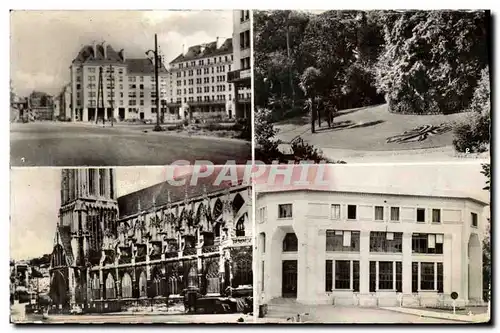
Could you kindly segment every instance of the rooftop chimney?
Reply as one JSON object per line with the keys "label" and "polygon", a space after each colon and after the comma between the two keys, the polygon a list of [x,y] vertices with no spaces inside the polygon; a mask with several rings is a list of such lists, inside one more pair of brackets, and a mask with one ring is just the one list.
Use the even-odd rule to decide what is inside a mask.
{"label": "rooftop chimney", "polygon": [[203,53],[204,52],[206,48],[206,44],[201,44],[200,47],[200,53]]}
{"label": "rooftop chimney", "polygon": [[93,41],[93,51],[94,55],[93,53],[94,58],[97,58],[97,45],[96,41]]}
{"label": "rooftop chimney", "polygon": [[182,47],[182,55],[186,55],[186,51],[185,44],[183,44]]}

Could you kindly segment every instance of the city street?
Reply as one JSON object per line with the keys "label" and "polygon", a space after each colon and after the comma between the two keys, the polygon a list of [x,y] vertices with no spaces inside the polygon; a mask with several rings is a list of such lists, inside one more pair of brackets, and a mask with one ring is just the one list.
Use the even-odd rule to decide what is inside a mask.
{"label": "city street", "polygon": [[148,127],[116,125],[112,128],[108,123],[103,129],[103,125],[47,122],[38,123],[13,123],[10,130],[11,148],[11,166],[121,166],[144,165],[166,165],[178,160],[187,160],[192,163],[196,160],[208,160],[215,164],[224,164],[229,160],[233,160],[242,165],[251,158],[251,143],[240,140],[224,138],[211,137],[181,136],[173,132],[152,132],[154,125]]}

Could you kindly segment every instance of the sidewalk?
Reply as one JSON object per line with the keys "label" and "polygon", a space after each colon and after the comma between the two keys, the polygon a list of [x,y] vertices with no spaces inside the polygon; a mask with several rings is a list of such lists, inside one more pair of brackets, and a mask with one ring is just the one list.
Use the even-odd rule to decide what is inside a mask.
{"label": "sidewalk", "polygon": [[479,314],[473,315],[463,315],[433,311],[417,309],[408,308],[400,307],[384,307],[380,309],[382,309],[402,313],[414,315],[422,317],[452,320],[461,322],[474,323],[485,323],[489,321],[490,317],[488,313]]}

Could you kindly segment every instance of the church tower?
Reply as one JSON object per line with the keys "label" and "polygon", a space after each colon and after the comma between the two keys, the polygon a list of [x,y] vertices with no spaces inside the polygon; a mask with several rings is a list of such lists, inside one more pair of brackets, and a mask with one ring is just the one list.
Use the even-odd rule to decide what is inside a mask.
{"label": "church tower", "polygon": [[[87,267],[98,265],[102,255],[103,239],[105,235],[116,235],[118,212],[118,207],[116,197],[116,177],[114,169],[106,168],[87,168],[83,169],[61,169],[61,183],[59,217],[51,263],[51,290],[61,307],[71,304],[80,303],[86,298]],[[67,286],[60,287],[61,281],[67,281]],[[56,279],[59,275],[65,277],[56,283]],[[52,286],[52,281],[57,285]],[[61,295],[66,291],[67,295]]]}

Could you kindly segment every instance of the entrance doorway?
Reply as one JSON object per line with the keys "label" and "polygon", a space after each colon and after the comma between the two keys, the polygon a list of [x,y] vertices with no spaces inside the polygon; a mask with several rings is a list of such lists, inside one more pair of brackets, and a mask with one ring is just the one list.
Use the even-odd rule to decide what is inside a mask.
{"label": "entrance doorway", "polygon": [[140,120],[144,120],[144,112],[140,112]]}
{"label": "entrance doorway", "polygon": [[125,119],[125,109],[123,108],[119,108],[119,120],[122,121]]}
{"label": "entrance doorway", "polygon": [[95,112],[96,112],[95,108],[88,108],[88,117],[87,121],[95,121],[95,116],[96,116]]}
{"label": "entrance doorway", "polygon": [[282,297],[286,297],[295,298],[297,297],[297,260],[284,260],[282,263]]}
{"label": "entrance doorway", "polygon": [[101,120],[101,122],[104,118],[105,113],[105,109],[103,108],[98,108],[97,111],[97,121]]}

